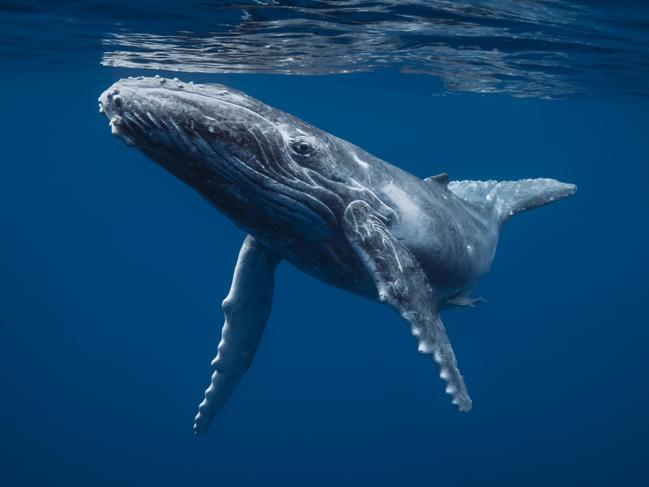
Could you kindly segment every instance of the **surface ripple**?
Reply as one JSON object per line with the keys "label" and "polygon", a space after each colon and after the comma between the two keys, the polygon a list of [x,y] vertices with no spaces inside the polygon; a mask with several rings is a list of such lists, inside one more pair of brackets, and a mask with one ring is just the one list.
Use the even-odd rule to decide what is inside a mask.
{"label": "surface ripple", "polygon": [[452,2],[439,0],[423,1],[245,1],[155,2],[148,0],[135,2],[97,0],[93,1],[54,1],[0,2],[0,57],[44,57],[64,62],[81,53],[94,52],[103,65],[130,68],[209,73],[278,73],[292,75],[324,75],[390,69],[440,78],[446,92],[502,93],[525,97],[558,97],[612,93],[645,96],[649,95],[649,8],[638,2],[537,0]]}

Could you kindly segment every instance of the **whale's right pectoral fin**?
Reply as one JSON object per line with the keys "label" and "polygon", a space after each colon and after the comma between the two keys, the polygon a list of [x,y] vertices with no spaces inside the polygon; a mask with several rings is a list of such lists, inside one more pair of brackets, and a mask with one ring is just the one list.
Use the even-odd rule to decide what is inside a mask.
{"label": "whale's right pectoral fin", "polygon": [[249,235],[242,245],[236,266],[230,291],[223,303],[225,319],[217,354],[212,363],[213,373],[210,384],[199,407],[199,411],[195,419],[194,430],[197,434],[207,430],[212,419],[229,396],[250,365],[258,346],[270,312],[273,294],[275,269],[279,261],[279,258]]}
{"label": "whale's right pectoral fin", "polygon": [[351,203],[347,208],[344,215],[344,223],[345,233],[352,247],[374,280],[380,300],[392,305],[410,325],[413,334],[419,340],[419,352],[432,354],[440,369],[440,377],[447,382],[446,392],[453,397],[453,403],[462,411],[470,411],[472,403],[461,374],[458,369],[454,353],[439,314],[439,304],[419,263],[405,245],[392,235],[383,220],[370,205],[363,201],[358,200]]}

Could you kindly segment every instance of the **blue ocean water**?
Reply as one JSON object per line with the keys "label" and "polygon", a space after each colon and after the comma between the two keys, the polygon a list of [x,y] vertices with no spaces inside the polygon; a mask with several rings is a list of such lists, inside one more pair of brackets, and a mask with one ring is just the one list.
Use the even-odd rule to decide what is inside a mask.
{"label": "blue ocean water", "polygon": [[[649,179],[649,8],[639,2],[522,1],[278,2],[0,1],[0,141],[0,270],[0,486],[218,485],[223,486],[395,486],[432,484],[447,486],[637,486],[649,484],[649,357],[647,186]],[[140,154],[112,137],[105,118],[97,113],[97,95],[120,77],[158,74],[233,86],[345,139],[421,177],[448,171],[452,179],[509,179],[550,176],[580,186],[575,197],[513,218],[504,228],[494,266],[475,291],[488,301],[470,309],[444,312],[443,317],[474,401],[474,410],[464,415],[451,408],[430,358],[419,354],[408,330],[392,310],[320,283],[284,263],[279,267],[272,315],[252,368],[205,436],[193,436],[191,423],[206,386],[222,322],[220,300],[226,295],[243,233],[187,187]]]}

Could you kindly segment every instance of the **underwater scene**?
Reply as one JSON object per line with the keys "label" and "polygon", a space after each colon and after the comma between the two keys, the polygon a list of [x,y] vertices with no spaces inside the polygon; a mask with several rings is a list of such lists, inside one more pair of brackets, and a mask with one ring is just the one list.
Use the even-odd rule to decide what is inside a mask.
{"label": "underwater scene", "polygon": [[0,271],[0,486],[283,486],[649,486],[649,229],[649,2],[580,0],[364,1],[0,0]]}

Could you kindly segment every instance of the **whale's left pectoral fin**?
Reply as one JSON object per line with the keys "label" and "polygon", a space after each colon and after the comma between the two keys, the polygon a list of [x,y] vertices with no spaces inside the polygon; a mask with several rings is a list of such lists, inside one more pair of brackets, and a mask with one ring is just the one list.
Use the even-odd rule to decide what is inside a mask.
{"label": "whale's left pectoral fin", "polygon": [[212,363],[213,373],[210,384],[200,405],[198,414],[195,418],[194,431],[198,434],[206,431],[212,419],[229,396],[250,365],[258,346],[270,312],[273,294],[275,269],[280,259],[249,235],[242,245],[236,266],[230,291],[223,303],[225,319],[217,354]]}
{"label": "whale's left pectoral fin", "polygon": [[440,377],[447,382],[446,392],[453,397],[453,403],[462,411],[470,411],[472,403],[461,374],[458,369],[454,353],[439,314],[439,304],[419,263],[407,247],[391,234],[382,217],[366,202],[358,200],[351,203],[345,211],[344,222],[345,233],[352,247],[374,280],[380,300],[393,306],[409,324],[412,332],[419,341],[419,352],[432,354],[440,369]]}

